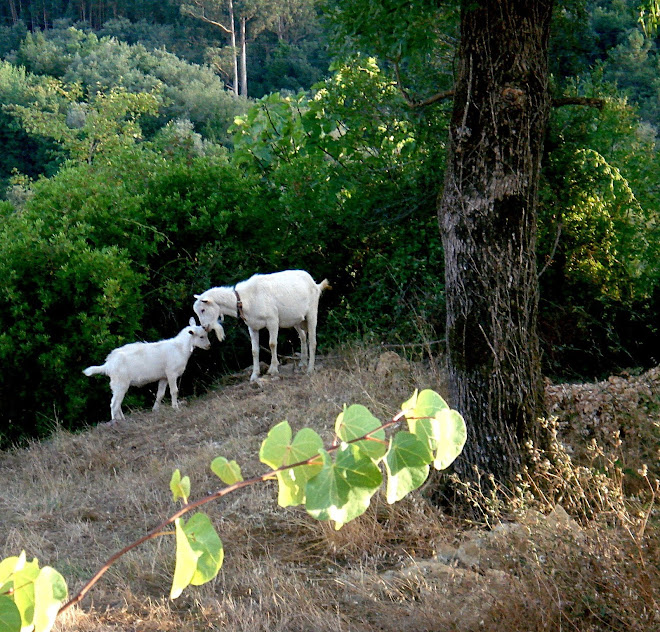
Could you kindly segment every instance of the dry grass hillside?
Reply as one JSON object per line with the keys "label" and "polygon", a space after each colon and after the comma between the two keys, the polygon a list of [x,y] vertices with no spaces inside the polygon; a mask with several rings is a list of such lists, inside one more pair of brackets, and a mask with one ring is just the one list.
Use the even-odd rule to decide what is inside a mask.
{"label": "dry grass hillside", "polygon": [[[198,588],[190,587],[174,602],[167,599],[173,568],[173,537],[166,535],[133,551],[114,565],[84,600],[61,618],[55,629],[80,632],[218,630],[241,631],[477,631],[594,630],[660,631],[660,562],[658,496],[660,433],[660,369],[642,375],[616,377],[599,384],[546,386],[557,440],[550,454],[536,453],[537,470],[509,492],[507,503],[484,497],[477,488],[461,492],[484,509],[484,524],[466,522],[431,504],[428,485],[392,507],[377,497],[366,514],[338,531],[311,518],[301,508],[279,509],[273,482],[241,491],[206,507],[225,545],[225,561],[217,580]],[[259,446],[271,426],[286,418],[295,430],[310,425],[330,442],[334,422],[344,403],[362,403],[383,420],[390,418],[417,387],[443,391],[442,373],[435,361],[410,362],[370,350],[354,349],[320,360],[320,370],[310,378],[293,372],[252,386],[244,375],[227,378],[205,397],[188,403],[178,414],[166,407],[159,413],[136,412],[114,426],[102,425],[74,435],[58,430],[50,440],[0,455],[0,558],[22,551],[61,571],[74,594],[113,552],[146,533],[175,510],[168,484],[175,467],[191,478],[193,500],[220,487],[207,466],[219,454],[240,462],[245,477],[265,471],[258,459]]]}

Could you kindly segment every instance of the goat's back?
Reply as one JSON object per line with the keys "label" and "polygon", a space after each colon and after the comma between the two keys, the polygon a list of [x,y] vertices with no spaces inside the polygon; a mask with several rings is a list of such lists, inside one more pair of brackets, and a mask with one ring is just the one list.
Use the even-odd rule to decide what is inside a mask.
{"label": "goat's back", "polygon": [[309,273],[302,270],[289,270],[268,274],[257,274],[236,285],[236,290],[240,295],[245,306],[250,306],[245,310],[249,320],[258,321],[257,327],[265,327],[265,320],[273,313],[277,314],[280,327],[292,327],[304,321],[312,310],[316,311],[321,290]]}
{"label": "goat's back", "polygon": [[129,381],[131,385],[138,386],[154,382],[166,377],[166,371],[172,371],[178,373],[183,372],[189,358],[177,345],[173,344],[173,339],[154,342],[138,342],[129,344],[112,351],[106,361],[107,370],[109,375],[123,378]]}

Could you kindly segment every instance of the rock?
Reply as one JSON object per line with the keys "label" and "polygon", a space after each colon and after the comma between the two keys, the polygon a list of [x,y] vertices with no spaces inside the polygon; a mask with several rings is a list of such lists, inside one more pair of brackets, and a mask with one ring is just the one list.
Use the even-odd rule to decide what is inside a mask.
{"label": "rock", "polygon": [[406,360],[393,351],[388,351],[381,354],[375,364],[374,370],[378,375],[383,376],[389,375],[393,373],[408,371],[410,370],[410,365],[407,360]]}

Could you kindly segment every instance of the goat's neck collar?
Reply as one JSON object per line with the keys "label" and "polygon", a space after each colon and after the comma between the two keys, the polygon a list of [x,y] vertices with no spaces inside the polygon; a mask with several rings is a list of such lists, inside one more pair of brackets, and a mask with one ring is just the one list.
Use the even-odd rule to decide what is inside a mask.
{"label": "goat's neck collar", "polygon": [[243,311],[243,306],[242,301],[239,294],[238,293],[234,287],[234,293],[236,298],[237,304],[237,317],[244,321],[245,321],[245,317]]}

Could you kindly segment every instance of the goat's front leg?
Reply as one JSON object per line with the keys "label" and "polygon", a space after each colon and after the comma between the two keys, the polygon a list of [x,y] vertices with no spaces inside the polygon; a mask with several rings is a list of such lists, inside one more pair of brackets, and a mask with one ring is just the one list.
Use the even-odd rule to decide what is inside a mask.
{"label": "goat's front leg", "polygon": [[158,388],[155,402],[152,408],[155,411],[159,410],[161,402],[164,396],[167,386],[167,379],[164,378],[158,381]]}
{"label": "goat's front leg", "polygon": [[172,373],[167,375],[167,380],[169,385],[172,407],[173,409],[177,410],[179,409],[178,396],[178,389],[177,380],[178,376]]}
{"label": "goat's front leg", "polygon": [[253,363],[253,368],[252,373],[250,379],[251,382],[258,380],[260,372],[259,361],[259,331],[253,329],[249,327],[249,332],[251,340]]}

